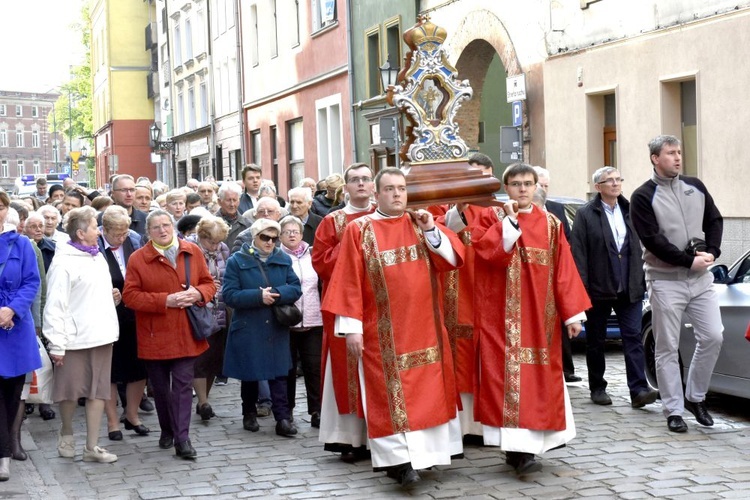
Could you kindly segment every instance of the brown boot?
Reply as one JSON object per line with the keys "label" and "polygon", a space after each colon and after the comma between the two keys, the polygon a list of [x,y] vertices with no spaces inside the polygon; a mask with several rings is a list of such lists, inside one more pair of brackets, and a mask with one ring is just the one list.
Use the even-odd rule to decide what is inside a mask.
{"label": "brown boot", "polygon": [[23,447],[22,449],[20,432],[25,413],[25,404],[22,400],[18,408],[11,430],[10,435],[11,455],[14,460],[23,461],[27,460],[28,456]]}

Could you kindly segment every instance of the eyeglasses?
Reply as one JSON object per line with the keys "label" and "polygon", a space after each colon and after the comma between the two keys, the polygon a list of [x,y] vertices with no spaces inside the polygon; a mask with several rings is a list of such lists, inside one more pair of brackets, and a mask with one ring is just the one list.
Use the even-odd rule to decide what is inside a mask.
{"label": "eyeglasses", "polygon": [[280,238],[277,236],[272,236],[264,234],[259,234],[258,237],[261,241],[266,242],[271,242],[275,243]]}
{"label": "eyeglasses", "polygon": [[364,176],[362,177],[353,177],[348,180],[348,183],[355,184],[359,184],[360,182],[364,184],[371,182],[372,182],[373,178]]}
{"label": "eyeglasses", "polygon": [[506,184],[509,186],[517,189],[521,187],[526,187],[524,188],[530,189],[537,184],[533,181],[513,181]]}
{"label": "eyeglasses", "polygon": [[256,214],[261,215],[269,215],[277,213],[277,210],[261,209],[257,209],[256,212]]}
{"label": "eyeglasses", "polygon": [[288,236],[294,236],[299,235],[302,233],[298,230],[286,230],[282,231],[282,234]]}
{"label": "eyeglasses", "polygon": [[120,188],[112,190],[115,192],[120,192],[128,194],[132,194],[135,193],[136,189],[134,188]]}
{"label": "eyeglasses", "polygon": [[598,182],[597,184],[601,185],[602,184],[608,184],[611,186],[624,183],[625,179],[620,177],[616,178],[610,178],[606,180]]}

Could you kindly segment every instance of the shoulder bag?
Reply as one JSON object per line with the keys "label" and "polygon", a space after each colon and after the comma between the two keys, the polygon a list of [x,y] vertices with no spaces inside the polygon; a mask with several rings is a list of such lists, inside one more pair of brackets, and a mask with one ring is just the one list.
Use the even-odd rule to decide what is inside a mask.
{"label": "shoulder bag", "polygon": [[[303,317],[302,313],[295,304],[286,304],[282,305],[278,304],[274,304],[270,306],[276,320],[282,325],[290,327],[298,324],[302,321]],[[269,281],[264,269],[265,265],[260,259],[258,262],[261,273],[268,287],[272,287]]]}
{"label": "shoulder bag", "polygon": [[[214,312],[215,305],[213,299],[203,306],[199,306],[195,304],[185,309],[189,319],[193,335],[196,340],[204,340],[220,330],[221,328],[219,325]],[[186,289],[190,289],[190,254],[186,254],[184,259],[186,278]]]}

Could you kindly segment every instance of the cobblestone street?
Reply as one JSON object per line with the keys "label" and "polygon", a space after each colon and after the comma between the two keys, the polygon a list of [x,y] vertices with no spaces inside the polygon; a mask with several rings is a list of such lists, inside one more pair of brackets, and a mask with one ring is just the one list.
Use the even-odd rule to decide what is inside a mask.
{"label": "cobblestone street", "polygon": [[303,386],[300,382],[295,419],[300,432],[294,439],[275,436],[272,417],[261,418],[261,432],[252,433],[242,430],[238,381],[213,390],[212,403],[217,416],[205,424],[194,414],[191,431],[192,441],[200,456],[194,462],[177,459],[172,451],[158,449],[158,425],[155,415],[143,414],[142,421],[153,430],[147,438],[126,431],[124,441],[109,442],[104,427],[100,444],[120,456],[117,462],[105,465],[81,462],[84,433],[83,408],[79,408],[75,419],[78,454],[75,460],[59,458],[55,447],[60,418],[45,422],[35,413],[23,425],[22,439],[31,459],[11,464],[11,481],[0,484],[0,498],[56,499],[61,498],[95,498],[152,499],[182,497],[243,498],[252,497],[301,499],[345,496],[376,498],[411,496],[418,498],[654,498],[705,499],[750,497],[750,414],[746,400],[712,397],[709,404],[717,424],[712,428],[701,428],[688,413],[685,418],[690,430],[685,434],[669,433],[659,402],[639,410],[631,409],[624,373],[624,364],[619,346],[611,345],[607,355],[609,388],[613,406],[599,407],[589,401],[583,353],[575,354],[576,368],[585,381],[568,386],[573,404],[578,435],[567,448],[556,450],[543,457],[544,470],[522,479],[517,478],[498,449],[466,445],[464,459],[422,473],[423,481],[407,493],[382,473],[373,473],[369,463],[347,464],[322,448],[306,414]]}

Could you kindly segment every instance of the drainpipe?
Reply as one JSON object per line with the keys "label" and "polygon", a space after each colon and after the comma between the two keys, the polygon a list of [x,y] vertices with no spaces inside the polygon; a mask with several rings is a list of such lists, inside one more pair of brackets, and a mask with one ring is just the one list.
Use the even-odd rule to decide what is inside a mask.
{"label": "drainpipe", "polygon": [[352,33],[352,23],[351,0],[346,0],[347,14],[347,41],[348,63],[348,71],[350,98],[350,110],[353,135],[351,143],[352,153],[352,162],[358,162],[357,151],[357,143],[358,127],[354,101],[355,97],[355,76],[353,68]]}
{"label": "drainpipe", "polygon": [[209,79],[209,86],[207,100],[210,107],[209,121],[210,123],[210,148],[209,161],[210,159],[209,169],[211,176],[216,170],[217,161],[216,158],[216,148],[215,125],[216,114],[215,109],[215,100],[214,73],[212,51],[211,49],[213,44],[211,26],[211,13],[210,6],[211,2],[206,2],[206,14],[205,19],[207,30],[206,48],[208,55],[207,59]]}
{"label": "drainpipe", "polygon": [[[236,66],[237,76],[237,116],[239,129],[241,148],[240,169],[246,165],[246,143],[244,119],[243,98],[244,91],[243,76],[243,70],[244,56],[241,41],[240,8],[240,0],[236,0],[234,3],[234,11],[233,13],[235,22],[236,42],[236,50],[237,62]],[[234,171],[230,177],[234,178]]]}

